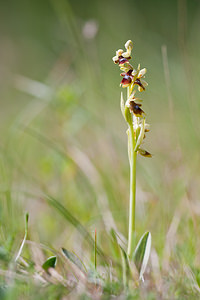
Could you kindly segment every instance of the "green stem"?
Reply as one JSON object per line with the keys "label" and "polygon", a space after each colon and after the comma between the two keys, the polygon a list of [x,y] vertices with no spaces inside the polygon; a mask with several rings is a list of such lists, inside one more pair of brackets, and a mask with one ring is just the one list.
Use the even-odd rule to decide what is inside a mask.
{"label": "green stem", "polygon": [[130,157],[130,193],[129,212],[129,225],[128,242],[128,246],[127,253],[128,257],[130,257],[133,251],[133,238],[135,230],[135,205],[136,185],[136,166],[137,152],[134,151],[135,147],[135,139],[133,125],[131,125],[133,124],[129,125],[129,137]]}

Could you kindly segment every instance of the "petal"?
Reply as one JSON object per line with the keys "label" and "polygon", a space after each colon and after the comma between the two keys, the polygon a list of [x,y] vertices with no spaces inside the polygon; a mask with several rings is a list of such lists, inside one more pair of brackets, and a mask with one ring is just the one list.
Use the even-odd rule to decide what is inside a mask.
{"label": "petal", "polygon": [[132,72],[132,74],[134,77],[137,73],[138,72],[134,69]]}
{"label": "petal", "polygon": [[112,59],[115,64],[116,64],[120,61],[119,60],[118,56],[114,56]]}
{"label": "petal", "polygon": [[125,47],[127,50],[130,49],[132,50],[133,48],[133,42],[130,40],[129,40],[125,43]]}
{"label": "petal", "polygon": [[142,78],[146,73],[147,72],[146,68],[143,68],[143,69],[139,71],[138,78]]}
{"label": "petal", "polygon": [[117,57],[122,56],[122,53],[125,52],[121,49],[120,49],[116,51],[116,56],[119,56]]}
{"label": "petal", "polygon": [[124,52],[122,55],[124,58],[131,59],[131,51],[126,51],[128,52]]}
{"label": "petal", "polygon": [[126,73],[130,70],[130,66],[126,64],[122,65],[120,65],[120,70],[121,70]]}
{"label": "petal", "polygon": [[142,78],[141,82],[144,87],[148,86],[148,83],[144,80]]}
{"label": "petal", "polygon": [[143,100],[139,98],[135,98],[134,100],[138,105],[142,105],[140,104],[144,101]]}

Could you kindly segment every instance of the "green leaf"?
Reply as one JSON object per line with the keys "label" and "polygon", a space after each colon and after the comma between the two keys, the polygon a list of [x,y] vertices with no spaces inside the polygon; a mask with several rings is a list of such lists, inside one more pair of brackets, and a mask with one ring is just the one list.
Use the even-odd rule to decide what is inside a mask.
{"label": "green leaf", "polygon": [[49,268],[55,268],[57,262],[57,258],[56,256],[52,256],[50,257],[46,260],[42,266],[42,268],[46,271],[48,271]]}
{"label": "green leaf", "polygon": [[139,273],[139,278],[142,279],[143,279],[143,275],[145,271],[148,261],[150,255],[151,243],[151,233],[149,232],[145,232],[139,241],[135,250],[134,255],[134,261],[136,266]]}
{"label": "green leaf", "polygon": [[83,273],[87,272],[87,270],[85,266],[81,260],[73,253],[69,251],[64,248],[62,248],[62,252],[64,256],[68,259],[74,264],[83,272],[85,272]]}

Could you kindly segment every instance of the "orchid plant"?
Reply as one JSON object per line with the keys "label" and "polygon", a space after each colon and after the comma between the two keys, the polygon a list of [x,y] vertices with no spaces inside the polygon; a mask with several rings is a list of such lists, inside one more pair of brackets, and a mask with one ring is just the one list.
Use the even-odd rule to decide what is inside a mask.
{"label": "orchid plant", "polygon": [[133,238],[135,230],[135,214],[136,180],[136,167],[137,153],[145,157],[151,157],[150,153],[142,148],[142,144],[145,137],[145,133],[149,131],[149,126],[146,122],[145,116],[146,115],[142,108],[142,100],[136,96],[137,90],[140,92],[144,92],[148,84],[144,79],[146,72],[146,68],[141,69],[139,64],[136,70],[130,63],[131,53],[133,48],[133,44],[131,40],[128,40],[125,45],[125,52],[121,49],[117,50],[116,54],[113,58],[113,62],[119,65],[121,72],[122,70],[121,76],[123,77],[121,81],[120,86],[127,89],[127,98],[125,102],[122,91],[121,94],[121,108],[122,114],[127,123],[128,127],[127,133],[128,137],[128,152],[130,167],[130,192],[129,215],[128,247],[127,252],[128,257],[132,256],[133,250]]}

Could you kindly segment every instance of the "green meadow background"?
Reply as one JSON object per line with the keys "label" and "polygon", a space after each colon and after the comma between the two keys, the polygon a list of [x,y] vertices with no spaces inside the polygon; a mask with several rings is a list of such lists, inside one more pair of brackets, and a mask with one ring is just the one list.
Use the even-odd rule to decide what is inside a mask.
{"label": "green meadow background", "polygon": [[[147,68],[146,81],[150,84],[142,96],[144,110],[151,128],[145,140],[144,148],[153,154],[152,159],[137,156],[137,197],[136,220],[137,241],[147,229],[152,233],[152,254],[149,261],[145,284],[133,299],[198,299],[200,288],[200,183],[200,91],[199,87],[200,69],[200,4],[198,0],[143,1],[127,0],[122,1],[106,0],[97,1],[37,0],[0,1],[0,280],[2,299],[65,299],[65,289],[53,283],[44,288],[33,283],[31,276],[49,255],[59,252],[62,246],[73,252],[90,264],[94,256],[93,244],[85,239],[85,229],[94,238],[95,228],[97,232],[97,245],[111,258],[109,230],[114,226],[127,238],[128,220],[129,179],[126,126],[120,110],[120,74],[118,66],[113,64],[112,59],[117,49],[122,48],[128,39],[133,40],[133,65]],[[7,273],[20,246],[24,235],[24,216],[27,211],[29,215],[28,241],[23,248],[23,258],[36,268],[27,271],[28,283],[24,284],[20,277],[10,282]],[[97,256],[97,265],[101,265],[101,258]]]}

